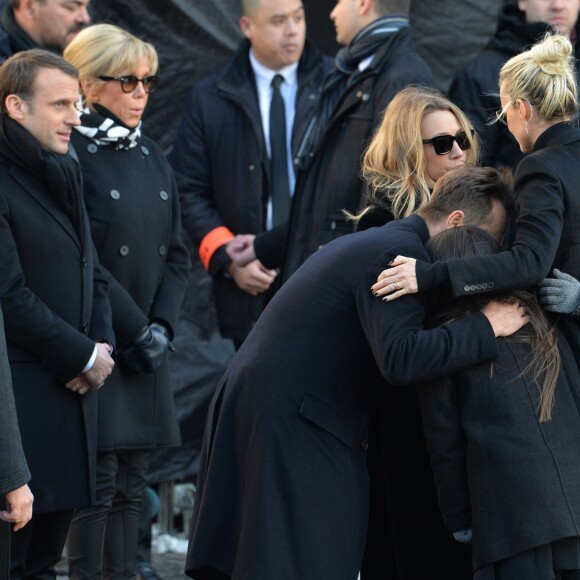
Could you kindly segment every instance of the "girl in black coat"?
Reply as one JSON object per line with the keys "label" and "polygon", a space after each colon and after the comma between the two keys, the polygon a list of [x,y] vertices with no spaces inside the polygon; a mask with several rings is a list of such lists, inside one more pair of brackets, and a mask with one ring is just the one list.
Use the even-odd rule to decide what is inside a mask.
{"label": "girl in black coat", "polygon": [[[532,295],[519,291],[501,294],[506,299],[517,299],[525,303],[530,323],[512,337],[497,340],[500,356],[493,364],[474,367],[419,387],[418,391],[427,442],[439,492],[439,501],[445,522],[458,541],[473,542],[473,562],[476,580],[579,578],[580,569],[580,374],[569,346],[558,334]],[[494,242],[487,232],[467,226],[447,230],[431,240],[429,246],[434,258],[440,260],[492,254]],[[433,321],[442,324],[482,307],[490,298],[476,295],[455,299],[442,293],[432,296]]]}
{"label": "girl in black coat", "polygon": [[167,366],[167,358],[185,290],[189,263],[188,253],[181,240],[179,201],[172,173],[162,153],[155,143],[141,135],[141,119],[151,93],[157,84],[157,55],[153,47],[115,26],[95,25],[81,32],[66,49],[65,58],[78,69],[86,107],[80,115],[81,124],[73,134],[72,141],[83,172],[85,202],[91,222],[92,235],[100,261],[110,277],[110,296],[118,353],[118,364],[107,385],[99,394],[99,409],[96,505],[76,512],[70,529],[68,554],[71,578],[134,578],[141,495],[146,484],[150,450],[179,444],[180,439]]}

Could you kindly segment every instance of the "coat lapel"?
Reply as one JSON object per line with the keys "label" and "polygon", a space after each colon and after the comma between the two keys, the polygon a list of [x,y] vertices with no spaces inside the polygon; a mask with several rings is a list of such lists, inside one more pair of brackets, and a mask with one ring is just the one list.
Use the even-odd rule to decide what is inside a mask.
{"label": "coat lapel", "polygon": [[46,185],[40,182],[36,177],[16,166],[12,166],[9,171],[12,178],[42,207],[50,217],[64,229],[74,242],[77,247],[81,248],[81,244],[77,233],[61,207],[48,195]]}

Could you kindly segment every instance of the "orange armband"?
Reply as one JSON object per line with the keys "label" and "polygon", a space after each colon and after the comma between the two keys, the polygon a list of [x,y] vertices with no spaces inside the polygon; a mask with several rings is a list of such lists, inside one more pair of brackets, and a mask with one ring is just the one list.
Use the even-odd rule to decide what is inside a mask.
{"label": "orange armband", "polygon": [[217,249],[229,241],[234,238],[234,234],[225,226],[220,226],[210,231],[202,240],[199,247],[199,255],[202,263],[207,271],[208,270],[211,259]]}

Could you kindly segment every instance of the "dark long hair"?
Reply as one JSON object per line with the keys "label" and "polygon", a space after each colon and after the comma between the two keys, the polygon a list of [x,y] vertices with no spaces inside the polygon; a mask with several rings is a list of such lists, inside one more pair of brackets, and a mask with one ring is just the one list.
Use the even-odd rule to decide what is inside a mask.
{"label": "dark long hair", "polygon": [[[544,422],[550,420],[554,397],[554,393],[561,363],[556,327],[549,320],[533,294],[518,289],[496,293],[478,294],[454,298],[449,293],[437,292],[430,297],[430,322],[433,327],[481,310],[492,300],[522,303],[529,318],[529,324],[507,340],[520,341],[529,343],[532,350],[532,358],[521,374],[531,372],[535,381],[540,384],[539,421]],[[458,258],[486,255],[499,252],[501,248],[487,232],[474,226],[463,226],[449,229],[433,237],[429,242],[428,247],[433,259],[441,261]]]}

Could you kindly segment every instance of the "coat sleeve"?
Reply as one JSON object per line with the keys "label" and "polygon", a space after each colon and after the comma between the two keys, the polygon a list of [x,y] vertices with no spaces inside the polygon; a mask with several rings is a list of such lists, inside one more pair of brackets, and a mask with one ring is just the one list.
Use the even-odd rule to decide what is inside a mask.
{"label": "coat sleeve", "polygon": [[402,245],[384,254],[369,268],[354,293],[360,320],[378,366],[385,379],[393,385],[409,384],[432,379],[498,357],[498,351],[495,336],[487,318],[482,313],[476,313],[432,330],[424,330],[425,304],[421,294],[411,294],[394,301],[386,302],[372,295],[370,288],[379,274],[393,258],[400,254],[426,260],[425,250]]}
{"label": "coat sleeve", "polygon": [[[195,244],[200,247],[200,256],[203,242],[207,243],[207,251],[202,261],[208,270],[213,253],[234,235],[226,226],[219,212],[215,202],[211,176],[211,161],[208,150],[203,103],[200,93],[201,89],[196,85],[192,90],[185,104],[174,147],[169,159],[174,171],[181,203],[182,223],[184,229]],[[229,171],[224,166],[223,171]]]}
{"label": "coat sleeve", "polygon": [[0,292],[2,308],[4,312],[6,333],[14,343],[29,352],[66,382],[81,373],[92,354],[95,346],[93,340],[72,326],[53,311],[33,292],[27,286],[8,218],[8,210],[3,199],[0,202]]}
{"label": "coat sleeve", "polygon": [[462,417],[458,390],[462,385],[456,385],[451,377],[444,378],[420,384],[417,389],[423,424],[423,428],[437,487],[439,505],[446,525],[450,531],[455,532],[471,527],[471,505],[468,485],[466,459],[467,444],[465,434],[462,427]]}
{"label": "coat sleeve", "polygon": [[28,469],[22,446],[18,425],[10,372],[4,334],[4,324],[2,312],[0,310],[0,467],[0,495],[4,495],[9,492],[19,488],[26,484],[30,479],[30,473]]}
{"label": "coat sleeve", "polygon": [[94,340],[100,342],[108,342],[115,347],[115,335],[113,330],[112,317],[112,310],[109,297],[110,289],[110,282],[107,273],[99,262],[97,253],[93,243],[91,242],[94,263],[93,280],[93,307],[89,331],[89,336]]}

